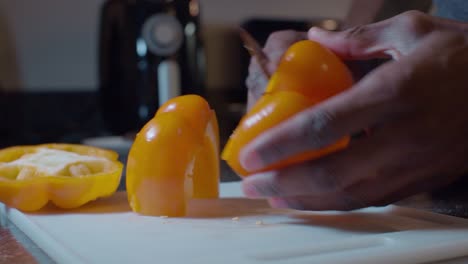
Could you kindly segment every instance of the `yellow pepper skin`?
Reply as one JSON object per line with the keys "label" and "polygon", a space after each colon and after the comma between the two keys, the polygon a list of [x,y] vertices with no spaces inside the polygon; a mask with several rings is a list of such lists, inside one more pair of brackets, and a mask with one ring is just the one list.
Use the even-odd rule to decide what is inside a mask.
{"label": "yellow pepper skin", "polygon": [[323,101],[352,87],[353,81],[351,73],[344,63],[333,53],[318,43],[308,40],[304,40],[294,43],[283,55],[277,69],[270,79],[265,92],[262,96],[242,119],[228,141],[221,156],[233,170],[241,177],[247,177],[256,173],[284,168],[302,162],[319,158],[344,149],[349,145],[350,137],[348,136],[320,149],[302,152],[257,171],[247,171],[241,165],[239,158],[241,150],[254,139],[266,131],[276,126],[300,112],[312,107]]}
{"label": "yellow pepper skin", "polygon": [[[98,198],[112,195],[118,187],[124,165],[117,160],[118,154],[112,151],[82,145],[66,144],[43,144],[31,146],[17,146],[0,150],[0,201],[11,207],[24,211],[36,211],[42,208],[50,201],[58,207],[66,209],[76,208]],[[68,153],[86,156],[89,160],[67,165],[56,173],[51,174],[29,164],[18,164],[14,162],[45,149],[49,151],[60,151],[57,155]],[[73,166],[86,166],[81,168],[82,172],[74,172]],[[25,173],[29,176],[20,179]],[[70,175],[76,173],[80,175]]]}
{"label": "yellow pepper skin", "polygon": [[154,118],[147,123],[138,134],[128,156],[126,176],[126,183],[129,203],[133,211],[143,215],[160,216],[184,216],[186,211],[187,198],[219,198],[219,130],[215,113],[201,96],[193,95],[183,95],[170,100],[160,107]]}
{"label": "yellow pepper skin", "polygon": [[222,157],[233,170],[241,177],[246,177],[254,173],[278,169],[293,164],[317,158],[341,149],[347,146],[349,142],[348,138],[340,140],[336,143],[318,150],[307,151],[296,155],[258,171],[250,172],[246,171],[241,165],[239,159],[235,158],[244,146],[265,130],[269,129],[299,112],[308,108],[316,104],[317,102],[294,91],[276,91],[278,92],[264,94],[257,102],[247,115],[243,117],[235,132],[230,138],[225,147],[222,153]]}

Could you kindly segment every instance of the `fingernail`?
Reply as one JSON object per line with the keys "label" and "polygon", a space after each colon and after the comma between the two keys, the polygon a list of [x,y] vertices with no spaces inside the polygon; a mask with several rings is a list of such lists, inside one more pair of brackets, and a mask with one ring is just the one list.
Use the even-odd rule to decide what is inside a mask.
{"label": "fingernail", "polygon": [[324,32],[325,30],[319,27],[313,27],[309,29],[308,33],[309,35],[312,34],[320,34]]}
{"label": "fingernail", "polygon": [[268,201],[271,207],[274,208],[282,209],[289,208],[288,204],[284,199],[277,197],[272,198],[268,199]]}
{"label": "fingernail", "polygon": [[298,202],[294,200],[285,198],[275,197],[273,198],[271,198],[268,200],[271,207],[280,209],[284,209],[289,208],[287,209],[303,210],[304,207]]}
{"label": "fingernail", "polygon": [[310,29],[309,28],[308,34],[308,38],[310,39],[314,39],[316,37],[320,37],[327,33],[331,32],[329,31],[318,27],[314,27]]}
{"label": "fingernail", "polygon": [[258,198],[260,197],[260,193],[259,193],[257,188],[252,184],[243,184],[243,188],[242,188],[245,195],[250,198]]}
{"label": "fingernail", "polygon": [[246,171],[251,172],[257,171],[263,168],[264,168],[264,163],[260,156],[255,152],[249,152],[245,153],[241,152],[241,159],[240,161],[241,165]]}
{"label": "fingernail", "polygon": [[262,198],[276,196],[278,195],[278,190],[275,190],[271,183],[271,178],[275,176],[275,172],[264,172],[266,173],[261,173],[249,176],[248,178],[244,179],[242,186],[245,195],[250,198]]}

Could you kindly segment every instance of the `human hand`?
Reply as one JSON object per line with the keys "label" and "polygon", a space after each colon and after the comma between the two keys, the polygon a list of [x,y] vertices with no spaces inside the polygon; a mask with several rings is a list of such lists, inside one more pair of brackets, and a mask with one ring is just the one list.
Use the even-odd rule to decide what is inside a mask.
{"label": "human hand", "polygon": [[258,136],[242,150],[240,158],[244,167],[251,171],[259,169],[297,153],[325,146],[344,136],[369,128],[373,130],[369,136],[356,140],[345,150],[320,159],[269,172],[247,177],[243,183],[244,192],[250,197],[268,198],[272,206],[317,210],[348,210],[377,205],[384,205],[417,193],[434,189],[452,182],[468,169],[466,158],[468,153],[468,75],[466,71],[468,64],[468,43],[465,35],[468,30],[468,25],[431,17],[420,13],[408,12],[383,22],[355,28],[342,32],[327,32],[314,28],[309,31],[309,38],[323,44],[345,59],[367,59],[391,56],[393,60],[376,69],[348,90],[301,113]]}
{"label": "human hand", "polygon": [[[268,59],[266,66],[268,73],[271,74],[275,71],[284,52],[294,43],[307,38],[307,32],[302,32],[291,30],[287,30],[283,31],[278,31],[271,34],[267,40],[263,49],[264,53],[267,55]],[[261,97],[267,85],[268,79],[264,74],[256,58],[252,57],[248,69],[249,73],[246,81],[246,85],[248,89],[248,104],[247,108],[250,109],[253,104]]]}

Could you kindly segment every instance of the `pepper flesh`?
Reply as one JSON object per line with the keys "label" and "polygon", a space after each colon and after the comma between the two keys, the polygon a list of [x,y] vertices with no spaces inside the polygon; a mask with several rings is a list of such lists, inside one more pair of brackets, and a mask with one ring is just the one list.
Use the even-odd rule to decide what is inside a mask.
{"label": "pepper flesh", "polygon": [[278,91],[295,91],[313,100],[317,103],[344,91],[352,86],[353,82],[352,74],[344,63],[331,51],[316,42],[308,40],[304,40],[294,44],[286,51],[281,60],[276,71],[270,80],[266,89],[266,93]]}
{"label": "pepper flesh", "polygon": [[337,151],[347,147],[351,138],[345,137],[332,144],[321,149],[303,152],[257,171],[247,171],[240,165],[239,155],[242,148],[251,141],[265,131],[277,125],[298,113],[319,103],[324,100],[349,88],[353,83],[351,73],[339,58],[330,51],[313,41],[306,40],[297,42],[290,47],[283,56],[276,71],[269,82],[265,93],[242,119],[228,141],[221,156],[237,174],[243,177],[260,172],[277,169],[308,160],[312,160]]}
{"label": "pepper flesh", "polygon": [[[123,165],[117,160],[118,156],[115,152],[88,146],[69,144],[44,144],[32,146],[17,146],[0,150],[0,201],[7,205],[23,211],[36,211],[42,208],[50,201],[58,207],[66,209],[79,207],[95,199],[112,195],[117,189],[120,181]],[[77,158],[76,162],[62,163],[60,159],[64,155],[70,155]],[[54,173],[50,173],[50,164],[55,164],[59,169]]]}
{"label": "pepper flesh", "polygon": [[126,179],[128,198],[131,208],[136,212],[144,215],[161,216],[182,216],[186,215],[187,198],[217,198],[219,194],[219,130],[215,113],[201,96],[193,95],[183,95],[170,100],[159,108],[154,118],[147,123],[138,134],[128,156]]}

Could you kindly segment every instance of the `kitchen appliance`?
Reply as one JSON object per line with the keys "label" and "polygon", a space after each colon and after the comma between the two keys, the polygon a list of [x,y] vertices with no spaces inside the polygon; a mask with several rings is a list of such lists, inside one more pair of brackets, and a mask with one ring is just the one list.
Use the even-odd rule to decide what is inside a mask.
{"label": "kitchen appliance", "polygon": [[198,0],[107,0],[102,7],[100,23],[99,52],[99,93],[103,119],[112,134],[123,134],[139,130],[147,121],[153,117],[158,107],[170,98],[183,94],[203,94],[204,78],[204,56],[199,23],[200,7]]}

